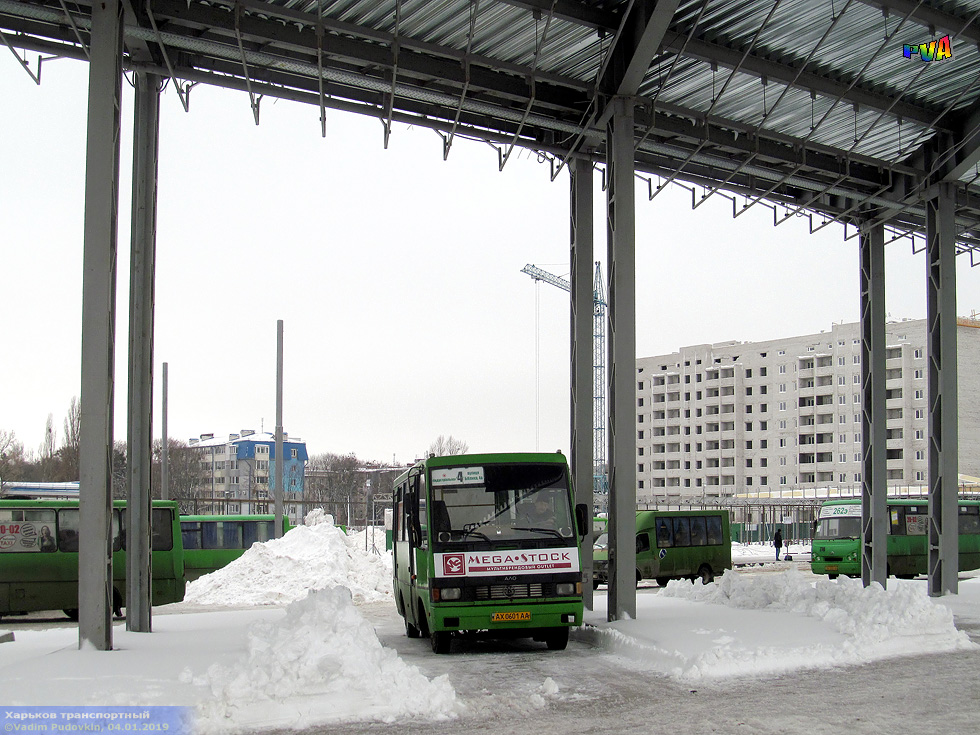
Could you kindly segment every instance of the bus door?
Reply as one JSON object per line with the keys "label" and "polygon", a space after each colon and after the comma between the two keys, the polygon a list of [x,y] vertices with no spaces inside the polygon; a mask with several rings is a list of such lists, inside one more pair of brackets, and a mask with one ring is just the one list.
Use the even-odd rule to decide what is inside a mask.
{"label": "bus door", "polygon": [[418,475],[411,476],[398,488],[396,514],[396,537],[394,541],[394,556],[397,584],[406,619],[412,621],[417,621],[424,612],[419,610],[418,603],[419,594],[417,590],[419,561],[417,557],[421,544],[422,529],[419,519],[419,496],[420,484]]}

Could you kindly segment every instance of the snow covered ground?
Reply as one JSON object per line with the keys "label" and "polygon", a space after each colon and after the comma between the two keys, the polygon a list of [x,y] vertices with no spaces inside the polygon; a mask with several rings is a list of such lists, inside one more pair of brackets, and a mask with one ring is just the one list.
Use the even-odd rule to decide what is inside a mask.
{"label": "snow covered ground", "polygon": [[[359,721],[432,723],[472,717],[481,696],[479,678],[454,675],[472,657],[484,655],[478,666],[490,665],[483,651],[458,643],[450,656],[437,658],[400,636],[391,596],[390,556],[365,551],[365,534],[345,538],[328,517],[317,516],[279,540],[257,545],[231,566],[189,584],[185,602],[155,610],[152,634],[131,633],[116,625],[113,652],[77,651],[77,628],[16,625],[14,642],[0,644],[0,684],[4,705],[183,705],[193,708],[201,734],[271,729],[301,729]],[[569,652],[553,653],[530,646],[516,669],[502,653],[510,677],[528,676],[527,707],[542,707],[557,695],[564,668],[579,673],[588,650],[626,671],[643,673],[679,685],[707,685],[794,672],[853,666],[909,655],[980,650],[963,629],[980,627],[980,574],[960,581],[960,595],[935,601],[926,596],[924,581],[889,580],[888,591],[845,578],[830,580],[811,575],[806,564],[793,561],[727,572],[709,586],[674,580],[664,589],[642,589],[637,597],[637,619],[606,623],[605,596],[600,590],[584,627],[573,632]],[[551,675],[534,674],[535,660],[550,666]],[[383,626],[389,645],[382,645],[378,632]]]}

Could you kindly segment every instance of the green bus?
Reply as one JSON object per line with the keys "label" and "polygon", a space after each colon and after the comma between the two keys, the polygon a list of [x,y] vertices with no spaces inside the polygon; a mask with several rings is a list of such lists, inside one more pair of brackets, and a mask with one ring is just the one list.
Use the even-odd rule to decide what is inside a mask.
{"label": "green bus", "polygon": [[[184,553],[185,578],[188,583],[223,567],[238,558],[255,543],[264,542],[274,538],[275,515],[269,514],[255,515],[196,515],[179,517]],[[285,514],[283,520],[282,535],[292,528]]]}
{"label": "green bus", "polygon": [[[815,525],[811,562],[811,570],[817,574],[827,574],[832,580],[841,574],[857,577],[862,574],[861,547],[862,504],[860,499],[830,500],[822,504]],[[887,575],[907,579],[928,573],[928,502],[924,499],[887,499],[888,533],[886,545],[887,563]],[[960,500],[958,505],[959,553],[959,572],[980,568],[980,500]]]}
{"label": "green bus", "polygon": [[[24,614],[39,610],[62,610],[72,619],[78,618],[78,580],[79,504],[77,500],[0,500],[0,615]],[[176,501],[153,501],[151,517],[151,605],[161,605],[181,601],[185,592],[184,561]],[[113,610],[118,617],[126,603],[126,518],[124,501],[113,501],[112,523]]]}
{"label": "green bus", "polygon": [[563,650],[567,645],[569,628],[582,624],[583,612],[579,539],[585,534],[589,520],[586,505],[574,506],[566,458],[560,453],[518,453],[514,454],[480,454],[433,457],[420,461],[395,480],[393,523],[393,587],[398,613],[404,617],[406,633],[410,638],[429,637],[434,653],[449,653],[453,637],[480,635],[496,638],[523,637],[545,642],[550,650]]}
{"label": "green bus", "polygon": [[[714,510],[660,511],[637,511],[636,516],[636,565],[635,578],[637,583],[644,579],[655,579],[662,588],[672,579],[695,579],[700,577],[705,584],[711,582],[716,574],[732,568],[730,521],[728,510]],[[594,587],[608,582],[608,533],[597,537],[594,547]]]}

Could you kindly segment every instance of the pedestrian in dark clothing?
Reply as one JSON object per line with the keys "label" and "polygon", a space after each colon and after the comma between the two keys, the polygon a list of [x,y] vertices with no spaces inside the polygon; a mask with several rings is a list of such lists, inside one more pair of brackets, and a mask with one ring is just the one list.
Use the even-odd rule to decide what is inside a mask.
{"label": "pedestrian in dark clothing", "polygon": [[782,547],[783,542],[781,529],[777,529],[774,536],[773,543],[775,547],[776,551],[776,560],[779,561],[780,554]]}

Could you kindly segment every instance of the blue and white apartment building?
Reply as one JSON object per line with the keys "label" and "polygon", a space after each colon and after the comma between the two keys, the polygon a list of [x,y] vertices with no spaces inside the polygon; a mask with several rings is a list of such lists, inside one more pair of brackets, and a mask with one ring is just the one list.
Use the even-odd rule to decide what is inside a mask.
{"label": "blue and white apartment building", "polygon": [[[201,501],[216,501],[216,512],[249,514],[272,512],[274,481],[277,463],[275,434],[244,429],[237,433],[228,434],[226,438],[217,438],[212,434],[203,434],[188,443],[198,456],[200,479],[196,494]],[[298,523],[304,489],[305,468],[309,458],[305,442],[283,433],[283,442],[285,476],[284,483],[284,502],[292,523]],[[202,507],[199,512],[210,512]]]}

